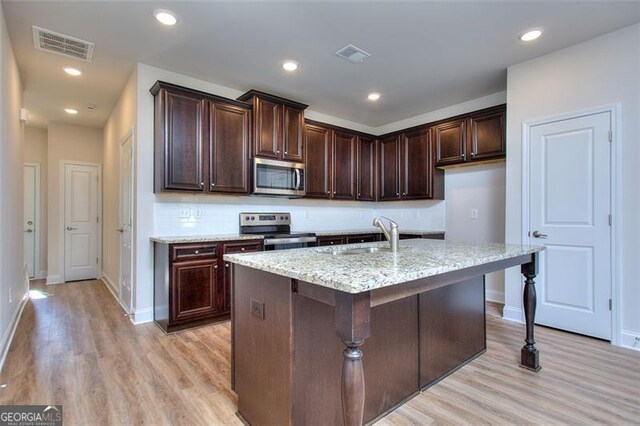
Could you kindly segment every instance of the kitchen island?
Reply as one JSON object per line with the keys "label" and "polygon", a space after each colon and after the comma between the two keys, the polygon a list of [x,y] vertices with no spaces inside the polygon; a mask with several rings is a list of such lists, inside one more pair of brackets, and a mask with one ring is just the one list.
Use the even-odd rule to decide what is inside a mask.
{"label": "kitchen island", "polygon": [[521,366],[537,372],[540,367],[534,336],[535,292],[534,279],[537,273],[537,254],[543,247],[425,240],[401,240],[398,253],[391,253],[386,242],[261,253],[227,255],[223,258],[232,264],[232,387],[238,395],[238,415],[250,424],[334,424],[357,425],[372,422],[481,354],[486,350],[484,295],[484,274],[519,265],[525,278],[524,302],[526,322],[525,346],[521,349]]}

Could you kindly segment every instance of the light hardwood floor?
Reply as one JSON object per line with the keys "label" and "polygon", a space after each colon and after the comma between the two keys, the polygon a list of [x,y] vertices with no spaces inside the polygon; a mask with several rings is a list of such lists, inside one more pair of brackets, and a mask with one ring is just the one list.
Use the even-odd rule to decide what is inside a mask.
{"label": "light hardwood floor", "polygon": [[[30,301],[24,311],[0,379],[5,388],[0,388],[0,404],[63,404],[65,425],[109,424],[192,425],[241,424],[235,416],[236,398],[230,387],[230,334],[229,323],[203,327],[166,336],[153,324],[133,326],[100,280],[51,286],[35,283],[34,287],[50,293],[47,298]],[[378,425],[471,424],[565,424],[638,424],[640,420],[640,352],[613,347],[605,342],[537,326],[537,337],[543,369],[536,374],[518,367],[518,357],[524,334],[523,326],[501,320],[495,307],[490,305],[488,319],[488,349],[486,353],[441,382],[414,398],[380,421]]]}

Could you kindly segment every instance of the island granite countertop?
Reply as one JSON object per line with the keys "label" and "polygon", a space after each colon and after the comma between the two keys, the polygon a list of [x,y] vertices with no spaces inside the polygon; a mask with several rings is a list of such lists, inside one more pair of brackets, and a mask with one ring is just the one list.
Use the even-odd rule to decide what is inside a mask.
{"label": "island granite countertop", "polygon": [[226,234],[224,235],[202,235],[180,236],[157,236],[149,237],[151,241],[166,244],[193,243],[210,242],[218,242],[242,240],[259,240],[263,239],[263,235],[239,234]]}
{"label": "island granite countertop", "polygon": [[[316,236],[322,237],[323,236],[346,235],[376,234],[380,234],[383,232],[378,228],[373,227],[366,229],[336,230],[332,231],[316,231]],[[443,230],[418,230],[412,229],[408,230],[404,229],[400,229],[400,234],[419,235],[424,235],[443,234],[446,232]]]}
{"label": "island granite countertop", "polygon": [[225,255],[224,260],[237,264],[349,293],[359,293],[445,273],[530,254],[544,250],[543,246],[518,245],[494,243],[453,242],[440,240],[414,239],[400,241],[398,252],[394,254],[389,251],[350,255],[335,255],[331,252],[364,247],[389,247],[388,242],[343,245],[336,247],[307,248],[255,253]]}

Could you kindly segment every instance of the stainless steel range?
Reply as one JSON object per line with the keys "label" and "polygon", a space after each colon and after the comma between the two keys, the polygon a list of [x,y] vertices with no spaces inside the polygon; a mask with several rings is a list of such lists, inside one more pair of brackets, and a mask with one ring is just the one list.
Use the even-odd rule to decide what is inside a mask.
{"label": "stainless steel range", "polygon": [[315,245],[316,241],[316,237],[315,233],[292,233],[290,229],[291,221],[290,213],[240,213],[240,234],[247,234],[260,235],[264,236],[264,246],[266,251],[271,250],[277,250],[307,247]]}

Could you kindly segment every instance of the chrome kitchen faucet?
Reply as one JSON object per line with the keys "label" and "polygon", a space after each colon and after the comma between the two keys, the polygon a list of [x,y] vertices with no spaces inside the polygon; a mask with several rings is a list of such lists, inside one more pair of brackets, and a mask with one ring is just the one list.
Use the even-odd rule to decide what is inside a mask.
{"label": "chrome kitchen faucet", "polygon": [[[383,216],[384,217],[380,217],[374,218],[373,222],[373,226],[379,227],[390,244],[390,248],[392,253],[396,253],[398,248],[399,237],[398,224],[392,220]],[[387,229],[381,219],[385,219],[389,221],[389,229]]]}

